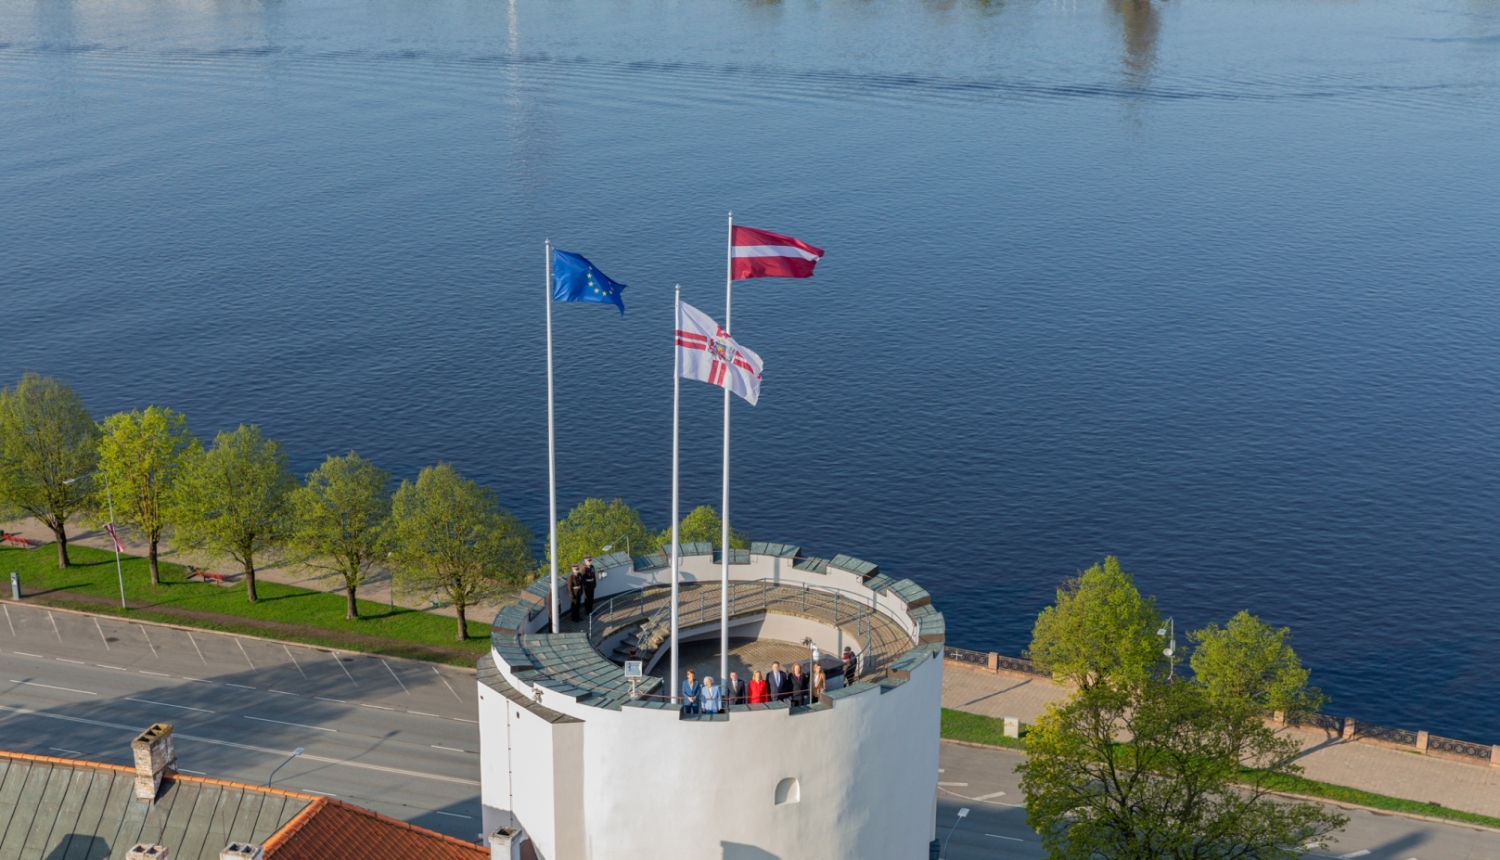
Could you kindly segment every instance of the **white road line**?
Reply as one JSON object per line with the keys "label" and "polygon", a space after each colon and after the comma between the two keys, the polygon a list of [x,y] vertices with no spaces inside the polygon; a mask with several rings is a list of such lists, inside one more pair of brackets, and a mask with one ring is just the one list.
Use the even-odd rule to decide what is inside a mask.
{"label": "white road line", "polygon": [[360,705],[364,707],[384,710],[389,711],[394,711],[395,709],[391,707],[377,705],[366,703],[360,703]]}
{"label": "white road line", "polygon": [[1352,860],[1368,855],[1372,852],[1367,849],[1357,851],[1338,856],[1338,860]]}
{"label": "white road line", "polygon": [[358,684],[354,680],[346,667],[345,667],[342,659],[337,652],[329,652],[354,686],[358,687]]}
{"label": "white road line", "polygon": [[216,713],[212,710],[193,707],[140,699],[131,697],[126,697],[127,700],[151,705],[162,706],[206,713]]}
{"label": "white road line", "polygon": [[26,652],[12,652],[18,655],[31,657],[41,659],[47,659],[42,655],[38,655]]}
{"label": "white road line", "polygon": [[109,669],[119,671],[126,672],[131,671],[127,668],[123,667],[118,667],[110,665],[104,664],[94,664],[96,667]]}
{"label": "white road line", "polygon": [[462,698],[456,692],[452,686],[441,674],[436,667],[431,667],[434,672],[443,682],[458,700],[462,703]]}
{"label": "white road line", "polygon": [[1002,791],[995,792],[979,796],[971,799],[977,801],[988,801],[1006,795],[1006,792]]}
{"label": "white road line", "polygon": [[410,696],[410,692],[386,661],[382,659],[381,661],[401,687],[406,695]]}
{"label": "white road line", "polygon": [[206,659],[203,655],[195,639],[191,633],[188,633],[189,638],[204,665],[208,665]]}
{"label": "white road line", "polygon": [[63,662],[81,665],[86,665],[85,661],[75,660],[64,658],[54,658],[59,661]]}
{"label": "white road line", "polygon": [[313,697],[319,700],[331,702],[342,703],[346,703],[346,700],[342,700],[324,697],[318,696]]}
{"label": "white road line", "polygon": [[452,718],[456,721],[459,721],[469,723],[476,724],[479,722],[476,720],[472,720],[461,718]]}
{"label": "white road line", "polygon": [[438,717],[439,715],[423,712],[416,712],[408,711],[407,713],[411,715],[417,715],[433,717]]}
{"label": "white road line", "polygon": [[313,789],[307,789],[298,789],[296,790],[331,797],[338,797],[339,795],[329,792],[321,791]]}
{"label": "white road line", "polygon": [[472,817],[464,815],[434,810],[436,814],[445,816],[465,819],[472,820]]}
{"label": "white road line", "polygon": [[159,655],[154,647],[154,645],[151,641],[144,625],[138,625],[137,626],[140,631],[147,642],[153,654],[153,657],[159,659]]}
{"label": "white road line", "polygon": [[175,769],[179,771],[196,775],[206,775],[206,772],[202,772],[184,768],[179,767]]}
{"label": "white road line", "polygon": [[276,694],[294,696],[299,696],[301,695],[296,693],[271,689],[266,692]]}
{"label": "white road line", "polygon": [[1021,838],[1005,836],[996,834],[987,834],[985,835],[994,838],[999,838],[1004,840],[1017,841],[1026,841]]}
{"label": "white road line", "polygon": [[[362,769],[477,787],[481,786],[480,781],[383,766],[304,753],[301,759]],[[133,733],[139,733],[139,726],[113,723],[18,707],[0,705],[0,711],[8,711],[13,714],[53,719],[82,724],[110,728]],[[174,733],[174,738],[194,741],[251,751],[281,758],[292,756],[290,751],[266,748],[181,733]]]}
{"label": "white road line", "polygon": [[338,733],[337,729],[283,721],[244,715],[244,718],[264,722],[273,723],[333,733]]}
{"label": "white road line", "polygon": [[250,686],[239,684],[225,682],[225,685],[238,688],[250,690],[256,690],[257,688]]}
{"label": "white road line", "polygon": [[433,744],[431,747],[439,750],[464,754],[474,754],[469,751],[461,749],[445,747],[444,746]]}
{"label": "white road line", "polygon": [[102,628],[100,625],[97,616],[93,620],[97,630],[105,646],[107,651],[112,650],[107,639],[103,633]]}
{"label": "white road line", "polygon": [[95,692],[79,690],[71,688],[60,687],[27,680],[19,680],[11,679],[11,683],[34,686],[89,695],[94,696],[99,695]]}
{"label": "white road line", "polygon": [[51,621],[56,636],[60,644],[62,641],[61,637],[52,612],[48,611],[48,616]]}
{"label": "white road line", "polygon": [[297,668],[299,672],[306,681],[307,678],[305,672],[300,668],[300,664],[286,645],[284,643],[283,647],[289,657]]}
{"label": "white road line", "polygon": [[70,753],[76,756],[80,756],[82,755],[81,751],[74,750],[63,748],[59,748],[53,747],[48,749],[51,751],[55,751],[67,753]]}
{"label": "white road line", "polygon": [[941,782],[941,781],[936,784],[942,787],[968,787],[969,783],[965,782]]}
{"label": "white road line", "polygon": [[155,672],[144,670],[137,670],[141,672],[140,673],[154,676],[165,677],[171,678],[170,674],[164,673]]}
{"label": "white road line", "polygon": [[8,606],[3,606],[8,625],[11,631],[13,637],[19,638],[16,633],[8,611]]}
{"label": "white road line", "polygon": [[237,637],[234,640],[253,671],[258,671],[253,661],[249,658],[248,653],[244,648],[242,642]]}
{"label": "white road line", "polygon": [[214,682],[208,680],[196,678],[185,676],[181,676],[183,680],[186,680],[194,682],[213,684]]}

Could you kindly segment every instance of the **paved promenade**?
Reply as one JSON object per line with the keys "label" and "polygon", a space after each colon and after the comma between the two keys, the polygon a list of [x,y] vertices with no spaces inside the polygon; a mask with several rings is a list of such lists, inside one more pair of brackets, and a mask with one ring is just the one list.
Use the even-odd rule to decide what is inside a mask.
{"label": "paved promenade", "polygon": [[[1302,741],[1304,753],[1299,762],[1308,778],[1399,798],[1436,803],[1448,807],[1500,818],[1500,767],[1469,763],[1362,742],[1343,741],[1320,730],[1288,729]],[[1025,723],[1032,723],[1050,703],[1065,696],[1069,690],[1046,679],[968,668],[950,661],[945,665],[943,707],[995,717],[1015,716]]]}

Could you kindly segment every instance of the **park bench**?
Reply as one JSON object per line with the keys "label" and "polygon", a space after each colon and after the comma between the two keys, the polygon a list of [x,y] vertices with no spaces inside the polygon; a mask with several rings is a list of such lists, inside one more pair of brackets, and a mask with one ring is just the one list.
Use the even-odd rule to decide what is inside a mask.
{"label": "park bench", "polygon": [[31,542],[27,539],[18,534],[12,534],[0,533],[0,541],[6,544],[28,549],[34,548]]}
{"label": "park bench", "polygon": [[207,570],[188,566],[188,579],[198,578],[205,582],[213,582],[223,586],[226,582],[226,574],[212,572]]}

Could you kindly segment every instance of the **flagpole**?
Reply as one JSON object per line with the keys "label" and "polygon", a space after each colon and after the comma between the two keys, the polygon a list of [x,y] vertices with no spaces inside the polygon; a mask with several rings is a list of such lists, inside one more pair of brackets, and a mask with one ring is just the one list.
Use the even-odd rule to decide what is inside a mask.
{"label": "flagpole", "polygon": [[551,633],[560,633],[560,613],[558,603],[558,564],[555,450],[552,327],[552,256],[549,238],[545,243],[546,268],[546,304],[547,402],[549,493],[550,563],[550,579]]}
{"label": "flagpole", "polygon": [[[671,573],[671,583],[670,636],[671,640],[670,665],[671,686],[669,690],[673,703],[678,702],[679,682],[678,642],[679,630],[679,455],[679,414],[681,367],[681,349],[676,343],[676,334],[674,330],[674,384],[672,450]],[[674,324],[676,332],[681,330],[681,315],[680,284],[675,289]]]}
{"label": "flagpole", "polygon": [[[719,681],[722,685],[728,677],[729,619],[730,509],[729,485],[730,477],[730,422],[731,392],[726,374],[724,393],[722,485],[721,584],[721,661]],[[731,323],[731,306],[733,275],[733,217],[731,211],[728,216],[728,233],[726,243],[726,287],[725,332],[732,336]],[[734,355],[727,357],[732,362]]]}

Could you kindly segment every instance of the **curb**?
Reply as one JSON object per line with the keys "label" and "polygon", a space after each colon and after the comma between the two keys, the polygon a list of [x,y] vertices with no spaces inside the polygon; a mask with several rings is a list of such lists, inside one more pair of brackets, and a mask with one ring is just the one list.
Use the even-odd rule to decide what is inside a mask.
{"label": "curb", "polygon": [[130,623],[189,632],[240,638],[282,645],[296,644],[300,647],[312,648],[354,656],[363,656],[375,659],[395,659],[400,661],[432,666],[443,666],[477,675],[477,668],[397,656],[360,651],[353,651],[291,640],[283,640],[250,634],[235,633],[227,631],[133,618],[121,615],[97,613],[24,601],[16,601],[9,598],[0,598],[0,605],[12,605],[33,609],[44,609],[50,612],[59,612],[94,618],[126,621]]}

